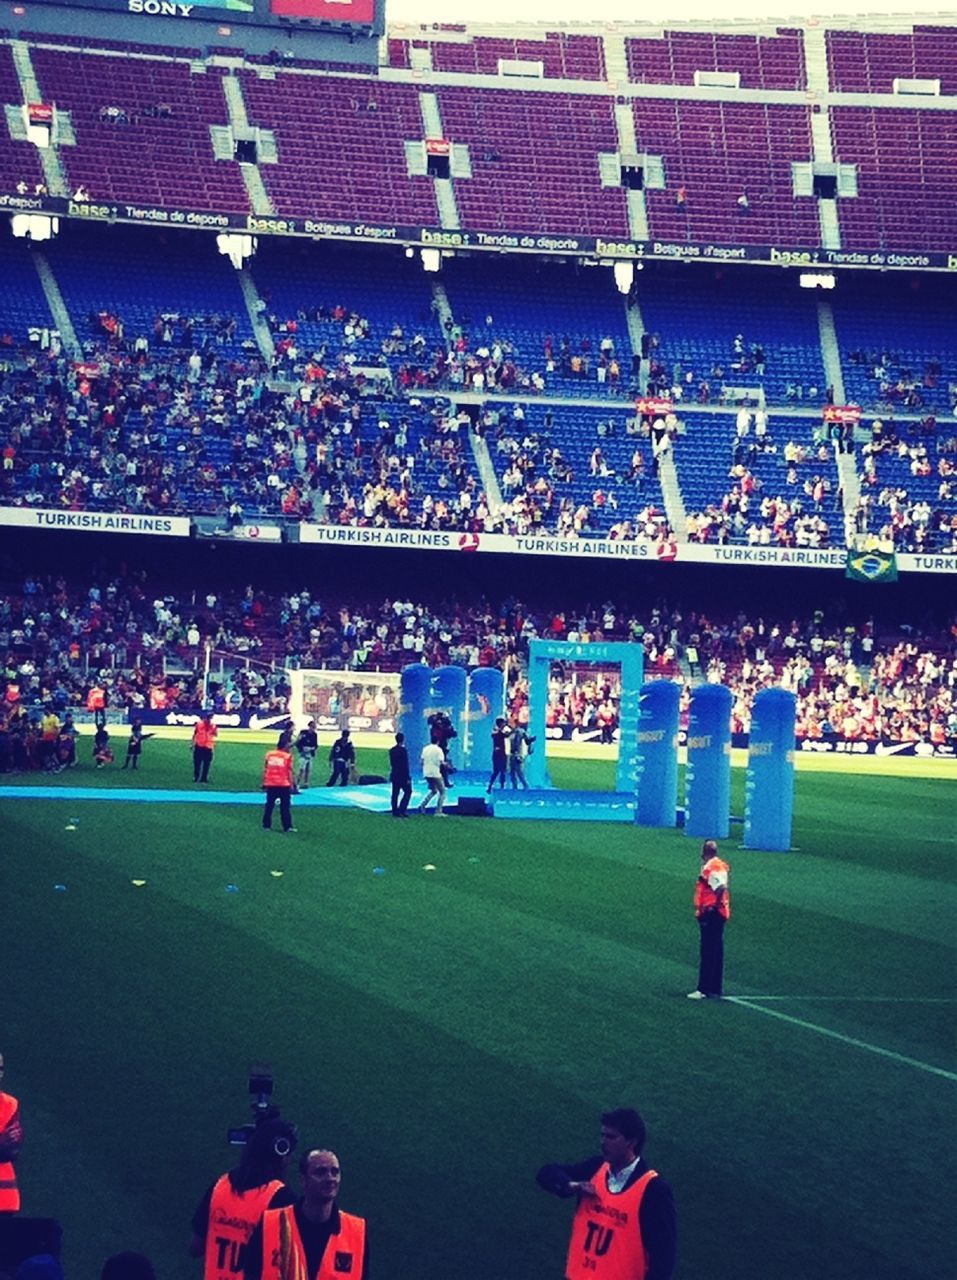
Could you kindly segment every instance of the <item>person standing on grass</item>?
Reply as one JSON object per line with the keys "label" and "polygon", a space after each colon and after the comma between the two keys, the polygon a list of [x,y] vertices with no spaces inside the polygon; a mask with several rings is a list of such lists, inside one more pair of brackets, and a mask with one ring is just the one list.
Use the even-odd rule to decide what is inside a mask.
{"label": "person standing on grass", "polygon": [[297,787],[302,790],[308,787],[311,776],[312,765],[318,750],[318,737],[315,720],[310,720],[305,728],[301,730],[296,741],[296,750],[299,756],[300,762],[297,778]]}
{"label": "person standing on grass", "polygon": [[620,1108],[602,1114],[600,1154],[574,1164],[548,1164],[537,1172],[538,1186],[561,1198],[577,1198],[564,1275],[569,1280],[672,1280],[676,1251],[676,1215],[671,1187],[641,1157],[647,1131],[641,1115],[631,1108]]}
{"label": "person standing on grass", "polygon": [[446,784],[443,769],[445,759],[442,747],[431,741],[422,749],[421,758],[423,776],[429,790],[419,807],[419,813],[424,814],[433,795],[437,797],[436,817],[444,817],[444,802],[446,794]]}
{"label": "person standing on grass", "polygon": [[509,732],[506,720],[502,717],[498,717],[495,722],[495,726],[492,732],[492,774],[487,787],[487,794],[491,794],[496,780],[500,780],[500,787],[504,790],[506,783],[506,775],[508,764],[508,750]]}
{"label": "person standing on grass", "polygon": [[723,934],[726,921],[730,918],[729,865],[718,856],[718,846],[716,840],[705,840],[701,851],[702,865],[695,885],[694,906],[700,932],[700,952],[698,986],[688,995],[689,999],[721,999],[723,986]]}
{"label": "person standing on grass", "polygon": [[212,761],[218,731],[213,722],[212,713],[208,711],[204,711],[194,730],[192,738],[192,746],[194,777],[194,782],[207,783],[209,772]]}
{"label": "person standing on grass", "polygon": [[[0,1089],[0,1216],[18,1213],[21,1203],[14,1164],[21,1150],[23,1135],[18,1100]],[[2,1086],[5,1066],[3,1054],[0,1052],[0,1084]]]}
{"label": "person standing on grass", "polygon": [[293,756],[291,750],[291,731],[287,730],[281,735],[277,748],[266,753],[262,785],[266,794],[262,825],[265,830],[271,830],[273,812],[278,801],[280,808],[281,823],[284,834],[292,831],[291,797],[295,788]]}
{"label": "person standing on grass", "polygon": [[398,732],[395,736],[395,744],[389,751],[391,791],[391,812],[394,817],[406,817],[412,793],[412,785],[408,750],[405,745],[405,735]]}
{"label": "person standing on grass", "polygon": [[189,1251],[193,1258],[204,1258],[203,1280],[229,1280],[242,1273],[247,1245],[265,1210],[291,1206],[297,1197],[285,1183],[284,1175],[297,1142],[297,1133],[294,1126],[280,1120],[270,1120],[255,1127],[243,1149],[239,1164],[209,1187],[200,1202],[192,1218],[192,1236]]}
{"label": "person standing on grass", "polygon": [[138,767],[138,761],[141,755],[143,741],[155,735],[144,733],[141,718],[136,718],[132,722],[123,769],[129,767],[136,771]]}
{"label": "person standing on grass", "polygon": [[350,769],[355,763],[356,758],[354,746],[350,740],[350,733],[349,729],[343,729],[339,738],[334,742],[330,751],[329,760],[332,767],[332,772],[326,785],[330,787],[337,785],[346,786],[349,780]]}
{"label": "person standing on grass", "polygon": [[331,1280],[335,1277],[348,1276],[350,1280],[366,1280],[366,1223],[364,1219],[341,1210],[338,1205],[341,1175],[338,1157],[330,1150],[314,1149],[305,1153],[300,1161],[303,1195],[293,1206],[267,1210],[250,1240],[246,1253],[244,1280]]}

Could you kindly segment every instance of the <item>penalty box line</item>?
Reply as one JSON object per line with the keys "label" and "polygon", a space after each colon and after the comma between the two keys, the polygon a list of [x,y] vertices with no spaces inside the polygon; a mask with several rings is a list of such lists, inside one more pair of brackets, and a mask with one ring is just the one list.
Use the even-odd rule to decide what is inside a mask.
{"label": "penalty box line", "polygon": [[815,1032],[823,1036],[942,1078],[957,1083],[957,1073],[937,1067],[919,1060],[835,1031],[817,1024],[783,1013],[778,1010],[765,1007],[746,998],[737,996],[726,996],[725,1002],[747,1008],[769,1017]]}

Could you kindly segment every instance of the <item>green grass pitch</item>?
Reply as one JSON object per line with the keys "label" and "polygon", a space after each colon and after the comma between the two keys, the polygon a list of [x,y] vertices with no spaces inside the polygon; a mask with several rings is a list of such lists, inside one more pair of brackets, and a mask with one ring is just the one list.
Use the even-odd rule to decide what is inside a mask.
{"label": "green grass pitch", "polygon": [[[649,1123],[648,1157],[676,1189],[681,1280],[943,1280],[955,1273],[955,947],[954,784],[947,780],[798,773],[794,856],[741,852],[729,841],[735,913],[727,934],[727,992],[787,998],[745,1004],[687,1002],[695,980],[697,940],[690,903],[699,843],[680,834],[609,825],[414,819],[404,823],[361,811],[298,808],[295,836],[262,833],[255,807],[1,799],[4,929],[1,1047],[8,1057],[7,1087],[20,1097],[27,1133],[20,1169],[25,1213],[58,1215],[64,1223],[69,1280],[94,1280],[107,1254],[131,1246],[151,1254],[163,1280],[200,1275],[186,1256],[190,1215],[204,1187],[233,1162],[224,1130],[246,1119],[245,1073],[253,1060],[272,1063],[283,1114],[299,1123],[304,1140],[333,1146],[343,1159],[343,1205],[369,1218],[375,1280],[559,1280],[571,1209],[536,1190],[533,1173],[544,1160],[579,1158],[596,1150],[598,1114],[605,1106],[638,1105]],[[138,775],[78,768],[56,779],[56,786],[192,786],[187,744],[151,740]],[[256,787],[263,747],[224,743],[213,768],[215,788]],[[612,765],[560,760],[552,771],[564,785],[610,786]],[[740,813],[744,776],[735,772],[735,811]]]}

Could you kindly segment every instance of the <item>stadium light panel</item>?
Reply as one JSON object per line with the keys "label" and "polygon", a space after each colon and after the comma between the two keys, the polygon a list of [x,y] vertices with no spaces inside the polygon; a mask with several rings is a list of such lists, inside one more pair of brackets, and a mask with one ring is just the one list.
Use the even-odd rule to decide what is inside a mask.
{"label": "stadium light panel", "polygon": [[833,290],[836,285],[836,276],[831,272],[802,272],[799,277],[799,287],[806,289],[816,289]]}
{"label": "stadium light panel", "polygon": [[59,228],[59,218],[40,214],[25,214],[21,213],[11,216],[11,229],[15,238],[28,238],[36,242],[50,240],[58,234]]}
{"label": "stadium light panel", "polygon": [[242,269],[245,260],[253,256],[257,246],[257,239],[251,235],[238,233],[219,233],[216,239],[219,252],[230,259],[234,267],[238,270]]}
{"label": "stadium light panel", "polygon": [[619,292],[624,295],[628,294],[632,286],[634,278],[634,265],[628,261],[614,263],[613,271],[616,286]]}

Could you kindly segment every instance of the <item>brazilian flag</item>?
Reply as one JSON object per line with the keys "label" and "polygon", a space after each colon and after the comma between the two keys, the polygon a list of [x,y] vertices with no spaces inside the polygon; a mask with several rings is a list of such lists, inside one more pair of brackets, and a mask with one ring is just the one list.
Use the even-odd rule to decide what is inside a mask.
{"label": "brazilian flag", "polygon": [[893,551],[875,550],[857,550],[849,549],[846,562],[846,575],[848,579],[873,583],[895,582],[898,576],[896,556]]}

